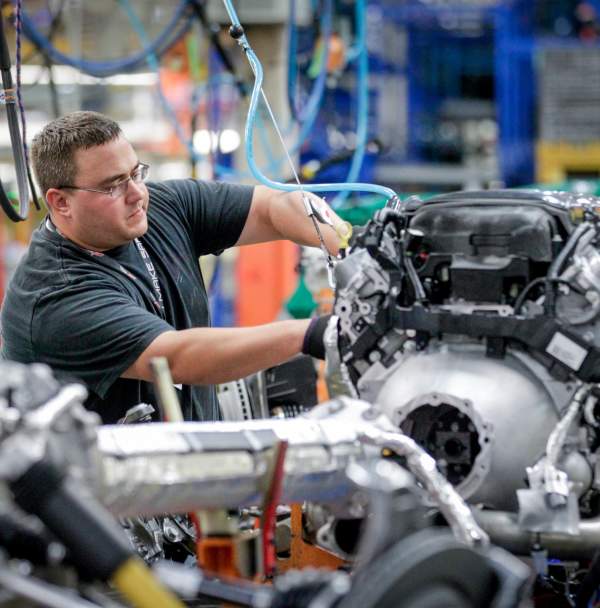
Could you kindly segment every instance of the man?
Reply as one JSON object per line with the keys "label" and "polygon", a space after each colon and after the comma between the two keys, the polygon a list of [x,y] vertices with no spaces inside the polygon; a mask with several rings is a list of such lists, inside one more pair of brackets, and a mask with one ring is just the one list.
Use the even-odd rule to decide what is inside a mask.
{"label": "man", "polygon": [[[50,214],[32,236],[30,247],[9,285],[2,311],[2,356],[19,362],[46,362],[59,375],[84,381],[91,392],[88,406],[98,412],[105,423],[114,423],[132,406],[140,402],[157,403],[152,390],[150,361],[153,357],[166,356],[176,385],[182,385],[179,393],[185,419],[208,420],[220,417],[213,384],[240,378],[294,356],[315,339],[315,324],[305,320],[284,321],[253,328],[210,328],[208,300],[198,262],[199,255],[221,252],[224,248],[286,238],[300,244],[319,245],[316,232],[302,205],[301,193],[283,193],[266,188],[182,180],[144,184],[148,171],[115,122],[95,112],[76,112],[50,122],[34,139],[31,152],[33,166]],[[329,251],[336,252],[338,239],[332,226],[322,225],[322,232]],[[341,221],[332,213],[333,222]]]}

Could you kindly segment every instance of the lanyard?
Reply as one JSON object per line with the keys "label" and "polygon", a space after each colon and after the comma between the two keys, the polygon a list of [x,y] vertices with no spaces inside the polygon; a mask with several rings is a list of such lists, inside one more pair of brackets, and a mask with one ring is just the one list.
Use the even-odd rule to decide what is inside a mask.
{"label": "lanyard", "polygon": [[[156,271],[149,255],[146,249],[139,238],[135,238],[134,242],[150,279],[154,290],[154,294],[150,294],[153,305],[161,318],[166,319],[165,310],[162,292]],[[99,261],[99,262],[119,271],[135,283],[140,283],[139,279],[112,257],[108,256],[101,252],[86,249],[67,239],[50,220],[48,217],[46,223],[46,228],[53,232],[55,232],[70,242],[76,248]]]}
{"label": "lanyard", "polygon": [[153,301],[154,304],[163,319],[165,319],[165,313],[164,302],[160,285],[156,271],[149,255],[147,251],[139,238],[135,238],[134,242],[141,257],[152,283],[156,297]]}

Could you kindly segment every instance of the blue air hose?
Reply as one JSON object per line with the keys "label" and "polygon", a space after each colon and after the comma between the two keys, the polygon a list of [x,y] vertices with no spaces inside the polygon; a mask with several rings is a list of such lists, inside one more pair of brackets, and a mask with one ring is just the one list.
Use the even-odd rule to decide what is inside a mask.
{"label": "blue air hose", "polygon": [[[255,77],[255,81],[250,102],[245,130],[245,145],[248,164],[255,178],[266,186],[285,191],[293,191],[298,190],[298,184],[288,184],[272,181],[261,173],[254,160],[253,145],[253,131],[258,102],[262,91],[263,71],[261,64],[248,42],[233,6],[230,0],[223,0],[232,24],[230,32],[242,47],[245,52]],[[362,183],[331,183],[327,184],[319,184],[301,185],[304,190],[314,192],[346,191],[363,192],[371,192],[383,195],[388,199],[398,197],[392,189],[374,184]]]}
{"label": "blue air hose", "polygon": [[134,70],[145,64],[149,55],[161,55],[173,45],[190,27],[192,20],[192,13],[188,10],[189,6],[188,0],[181,0],[171,19],[160,34],[146,46],[132,56],[109,61],[89,61],[67,55],[58,50],[37,28],[32,19],[23,10],[22,17],[24,32],[37,48],[50,57],[54,62],[69,65],[89,75],[101,78],[116,74]]}
{"label": "blue air hose", "polygon": [[[199,154],[193,144],[193,140],[187,137],[174,111],[165,95],[161,85],[159,71],[159,64],[158,59],[153,53],[149,53],[145,59],[149,66],[158,76],[157,94],[165,115],[171,124],[179,141],[185,146],[192,162],[196,163],[203,158],[203,155]],[[121,7],[127,16],[133,29],[143,45],[147,44],[147,34],[141,21],[133,9],[129,0],[118,0]],[[213,167],[218,174],[225,174],[233,176],[238,176],[237,172],[229,167],[223,167],[217,164]],[[192,94],[192,99],[196,100],[200,87],[197,87]]]}
{"label": "blue air hose", "polygon": [[[355,0],[356,42],[358,61],[358,83],[356,88],[358,95],[357,122],[357,129],[356,134],[357,142],[346,181],[353,182],[358,178],[364,160],[368,131],[369,97],[368,68],[368,55],[366,43],[366,0]],[[333,209],[339,208],[350,194],[347,190],[337,195],[331,203]]]}
{"label": "blue air hose", "polygon": [[333,0],[325,0],[321,22],[321,36],[324,41],[324,47],[323,52],[324,64],[313,86],[307,102],[303,109],[299,109],[296,99],[296,68],[297,38],[294,20],[296,1],[290,0],[290,7],[291,15],[290,19],[288,52],[288,95],[290,110],[294,119],[301,124],[301,129],[296,146],[298,150],[310,131],[318,114],[322,100],[327,76],[326,63],[329,53],[333,16]]}

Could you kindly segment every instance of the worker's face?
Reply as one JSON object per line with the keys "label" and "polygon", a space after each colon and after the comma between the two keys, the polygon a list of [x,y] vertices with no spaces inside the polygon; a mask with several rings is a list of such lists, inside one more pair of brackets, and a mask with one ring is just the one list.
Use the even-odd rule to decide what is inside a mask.
{"label": "worker's face", "polygon": [[[148,227],[146,215],[149,197],[146,185],[129,179],[125,193],[113,198],[108,194],[78,190],[70,190],[71,204],[70,230],[72,239],[92,250],[106,250],[126,243],[144,234]],[[76,177],[73,185],[79,187],[106,190],[131,176],[139,163],[136,153],[130,143],[122,137],[102,145],[76,151],[74,159],[76,167]]]}

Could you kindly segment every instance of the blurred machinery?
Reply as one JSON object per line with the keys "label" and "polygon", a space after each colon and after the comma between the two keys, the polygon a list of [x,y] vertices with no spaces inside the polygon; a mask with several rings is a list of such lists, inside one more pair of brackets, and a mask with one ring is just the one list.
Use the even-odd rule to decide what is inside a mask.
{"label": "blurred machinery", "polygon": [[[518,606],[527,589],[528,569],[503,550],[487,547],[487,540],[468,507],[436,469],[431,458],[417,444],[400,433],[380,412],[367,403],[342,397],[321,406],[309,416],[288,420],[255,420],[242,423],[128,424],[110,427],[99,427],[97,416],[84,410],[85,389],[78,385],[59,386],[46,367],[2,363],[0,465],[3,493],[0,503],[3,524],[0,539],[3,550],[0,605],[11,606],[17,597],[45,606],[119,606],[126,600],[138,606],[182,606],[177,594],[191,606],[203,596],[248,607],[393,607],[402,596],[403,606],[443,605],[450,606]],[[343,536],[343,521],[364,521],[347,558],[354,572],[291,572],[277,577],[271,588],[234,577],[260,578],[268,565],[240,521],[262,503],[262,516],[279,502],[292,503],[306,500],[319,507],[328,532],[319,531],[316,541],[330,545]],[[191,512],[203,522],[198,538],[200,563],[208,557],[200,545],[209,543],[219,577],[160,560],[152,575],[137,558],[109,513],[125,517]],[[442,512],[454,534],[430,527],[423,495]],[[380,457],[383,448],[403,458],[405,467]],[[124,595],[109,599],[104,581],[111,581]],[[155,541],[177,532],[165,527],[154,530]],[[225,542],[235,537],[237,549],[224,554]],[[172,519],[169,525],[177,527],[182,522]],[[272,493],[273,480],[281,491]]]}

